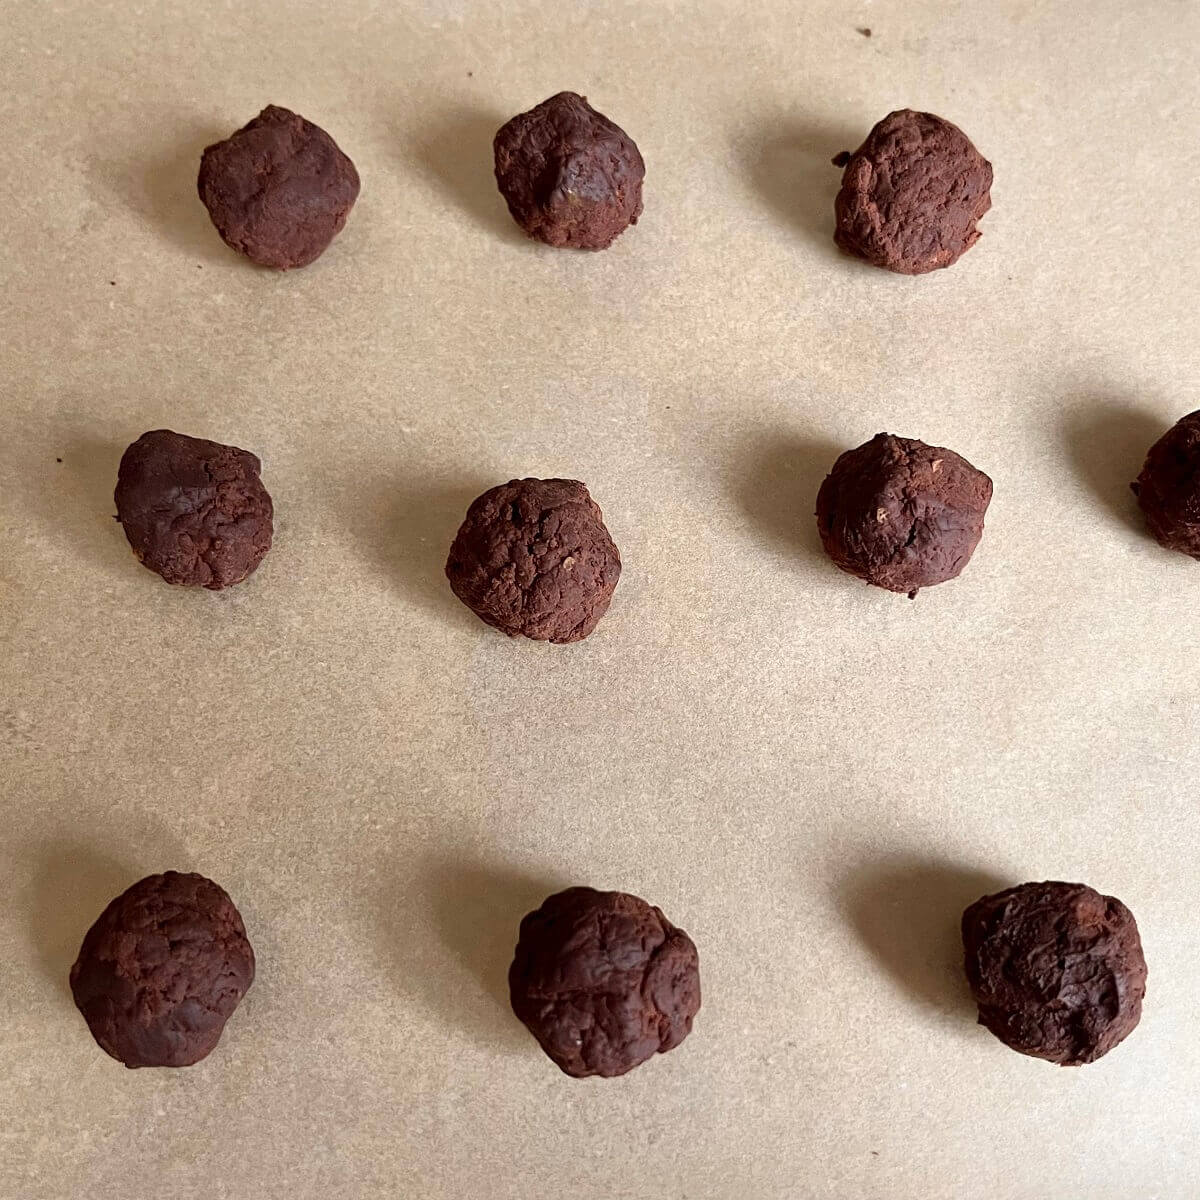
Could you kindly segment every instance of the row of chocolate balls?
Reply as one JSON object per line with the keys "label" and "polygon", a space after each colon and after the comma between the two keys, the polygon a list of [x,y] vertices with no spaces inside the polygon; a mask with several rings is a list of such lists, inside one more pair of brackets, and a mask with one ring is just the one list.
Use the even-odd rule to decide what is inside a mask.
{"label": "row of chocolate balls", "polygon": [[[932,114],[899,109],[878,123],[856,153],[843,152],[833,162],[845,168],[835,207],[835,240],[844,250],[878,266],[904,274],[919,274],[951,265],[979,238],[977,222],[989,210],[992,167],[957,126]],[[360,191],[356,166],[324,130],[287,109],[272,105],[227,139],[204,150],[198,177],[199,194],[225,243],[260,265],[283,270],[314,262],[343,227]],[[644,160],[632,137],[575,93],[562,92],[510,120],[496,133],[493,150],[496,181],[514,219],[527,235],[553,247],[605,250],[643,211]]]}
{"label": "row of chocolate balls", "polygon": [[[701,1003],[698,952],[691,938],[646,901],[626,893],[574,887],[552,895],[522,920],[508,977],[512,1009],[556,1065],[570,1077],[620,1076],[687,1038]],[[1110,1051],[1134,1029],[1140,1018],[1147,973],[1136,922],[1123,903],[1081,884],[1042,882],[1021,885],[977,900],[961,916],[966,975],[983,1024],[1003,1042],[1022,1053],[1064,1065],[1090,1063]],[[144,878],[110,903],[86,934],[70,975],[71,993],[95,1040],[108,1054],[130,1067],[188,1067],[210,1054],[255,975],[255,957],[237,908],[224,889],[199,874],[169,872]]]}
{"label": "row of chocolate balls", "polygon": [[[450,549],[446,570],[453,592],[485,622],[511,635],[566,644],[588,636],[607,610],[621,572],[622,559],[585,484],[565,479],[521,479],[491,488],[472,503]],[[817,494],[816,517],[822,544],[838,567],[874,585],[907,595],[956,577],[967,564],[982,535],[993,482],[954,451],[882,433],[837,458]],[[274,504],[260,479],[260,459],[243,449],[163,429],[145,433],[122,455],[115,494],[117,514],[137,558],[169,583],[220,589],[239,583],[253,572],[271,548]],[[1154,535],[1163,546],[1200,558],[1200,411],[1183,418],[1152,446],[1133,489]]]}

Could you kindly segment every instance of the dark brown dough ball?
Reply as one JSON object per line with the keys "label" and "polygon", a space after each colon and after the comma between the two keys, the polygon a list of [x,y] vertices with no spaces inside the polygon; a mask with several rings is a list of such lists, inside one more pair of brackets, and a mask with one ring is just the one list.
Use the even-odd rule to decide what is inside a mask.
{"label": "dark brown dough ball", "polygon": [[1200,559],[1200,410],[1182,418],[1151,447],[1140,475],[1132,487],[1150,530],[1163,547]]}
{"label": "dark brown dough ball", "polygon": [[1148,974],[1134,917],[1120,901],[1081,884],[1044,882],[1024,884],[978,900],[963,913],[962,926],[967,979],[979,1010],[979,1022],[1013,1050],[1065,1066],[1094,1062],[1119,1044],[1138,1025]]}
{"label": "dark brown dough ball", "polygon": [[512,1009],[560,1069],[573,1077],[622,1075],[658,1053],[674,1049],[688,1034],[701,1002],[697,949],[687,934],[673,926],[657,908],[630,894],[575,887],[552,896],[523,919],[509,978]]}
{"label": "dark brown dough ball", "polygon": [[827,553],[840,568],[876,586],[915,596],[918,590],[956,577],[966,566],[981,537],[992,492],[992,481],[955,452],[882,432],[867,443],[840,456],[818,492],[816,514],[820,536]]}
{"label": "dark brown dough ball", "polygon": [[958,127],[935,115],[902,109],[887,116],[874,127],[863,144],[848,160],[835,204],[837,245],[874,265],[904,274],[917,275],[953,264],[981,236],[975,224],[989,209],[992,168]]}
{"label": "dark brown dough ball", "polygon": [[271,546],[273,531],[273,504],[259,477],[260,459],[245,450],[164,430],[145,432],[122,456],[115,495],[118,516],[137,559],[169,583],[218,590],[240,582],[255,570]]}
{"label": "dark brown dough ball", "polygon": [[227,893],[202,875],[171,872],[145,877],[111,902],[88,932],[69,977],[74,1000],[96,1041],[108,1054],[130,1067],[183,1067],[199,1062],[217,1046],[225,1024],[254,979],[255,959],[239,913]]}
{"label": "dark brown dough ball", "polygon": [[510,635],[558,643],[576,642],[589,635],[607,610],[621,571],[620,555],[605,526],[601,512],[582,483],[571,479],[517,479],[489,490],[472,503],[452,545],[445,570],[454,594],[484,621]]}
{"label": "dark brown dough ball", "polygon": [[606,248],[641,215],[644,161],[635,143],[622,129],[590,107],[584,97],[564,91],[506,122],[494,138],[495,175],[513,218],[529,236],[552,246],[597,250]]}
{"label": "dark brown dough ball", "polygon": [[226,140],[208,147],[203,153],[198,180],[198,192],[224,242],[259,265],[283,270],[308,265],[319,257],[342,228],[359,194],[360,182],[355,166],[325,131],[289,110],[272,105]]}

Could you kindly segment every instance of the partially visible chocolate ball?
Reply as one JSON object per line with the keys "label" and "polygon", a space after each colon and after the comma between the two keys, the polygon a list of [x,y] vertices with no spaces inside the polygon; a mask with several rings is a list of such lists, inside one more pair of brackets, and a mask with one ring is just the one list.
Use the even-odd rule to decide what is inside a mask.
{"label": "partially visible chocolate ball", "polygon": [[1151,447],[1138,479],[1131,485],[1153,536],[1166,548],[1200,559],[1200,410],[1184,416]]}
{"label": "partially visible chocolate ball", "polygon": [[869,263],[895,272],[914,275],[950,266],[981,237],[975,223],[989,210],[992,167],[957,126],[933,114],[901,109],[888,115],[874,127],[856,153],[833,160],[839,165],[845,164],[842,185],[835,203],[837,245]]}
{"label": "partially visible chocolate ball", "polygon": [[607,610],[621,573],[621,560],[597,506],[582,483],[570,479],[518,479],[491,489],[473,501],[452,545],[445,570],[453,592],[484,621],[510,635],[559,643],[577,642],[589,635]]}
{"label": "partially visible chocolate ball", "polygon": [[243,581],[258,567],[273,542],[273,504],[259,476],[261,465],[257,456],[239,448],[162,429],[145,433],[125,451],[120,464],[115,495],[117,514],[137,559],[171,584],[219,590]]}
{"label": "partially visible chocolate ball", "polygon": [[1120,901],[1079,883],[1044,882],[1024,884],[980,899],[964,911],[962,922],[966,975],[979,1010],[979,1022],[1013,1050],[1065,1066],[1090,1063],[1108,1053],[1139,1024],[1146,985],[1147,969],[1134,916]]}
{"label": "partially visible chocolate ball", "polygon": [[69,977],[73,997],[95,1040],[108,1054],[130,1067],[184,1067],[202,1060],[217,1046],[226,1022],[253,981],[256,963],[240,914],[224,890],[199,874],[169,872],[144,878],[111,902],[88,932]]}
{"label": "partially visible chocolate ball", "polygon": [[657,1054],[673,1049],[688,1035],[701,1001],[697,950],[687,934],[673,926],[657,908],[630,894],[574,887],[553,895],[523,919],[509,978],[512,1009],[563,1073],[577,1077],[622,1075]]}
{"label": "partially visible chocolate ball", "polygon": [[204,149],[198,179],[198,191],[220,236],[229,246],[260,265],[283,270],[306,266],[320,256],[343,227],[359,193],[360,183],[355,166],[324,130],[285,108],[271,105],[229,138]]}
{"label": "partially visible chocolate ball", "polygon": [[823,546],[838,567],[876,586],[915,597],[918,590],[956,577],[968,563],[984,531],[984,517],[992,495],[992,480],[953,451],[881,432],[867,443],[840,456],[819,490],[815,512]]}
{"label": "partially visible chocolate ball", "polygon": [[514,220],[529,236],[552,246],[593,250],[605,249],[629,226],[635,224],[642,211],[644,163],[636,144],[623,130],[588,104],[585,97],[564,91],[508,121],[494,138],[495,176]]}

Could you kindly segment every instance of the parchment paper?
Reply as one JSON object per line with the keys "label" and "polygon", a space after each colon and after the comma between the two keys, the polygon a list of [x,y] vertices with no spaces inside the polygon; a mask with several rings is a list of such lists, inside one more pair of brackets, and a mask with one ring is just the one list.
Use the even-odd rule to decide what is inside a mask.
{"label": "parchment paper", "polygon": [[[1061,1200],[1199,1195],[1196,981],[1199,566],[1161,550],[1144,534],[1127,489],[1151,440],[1199,402],[1196,300],[1200,7],[1188,0],[589,3],[246,0],[218,3],[0,3],[0,330],[0,1194],[15,1200],[206,1198]],[[562,1077],[507,1010],[504,977],[520,916],[557,886],[577,882],[630,890],[661,906],[699,945],[705,1001],[689,1040],[619,1081]],[[960,977],[957,920],[964,904],[993,888],[1045,877],[1084,881],[1123,899],[1139,918],[1151,975],[1142,1026],[1102,1063],[1067,1071],[1011,1053],[978,1026]],[[146,872],[201,870],[234,895],[259,957],[259,977],[211,1058],[190,1070],[128,1072],[97,1049],[71,1004],[65,977],[85,930],[111,896]],[[507,642],[455,601],[440,571],[468,500],[490,484],[525,474],[582,478],[601,505],[626,566],[611,612],[591,639],[571,648]],[[837,454],[883,429],[955,448],[996,480],[985,537],[965,575],[910,602],[841,576],[820,554],[811,515],[817,485]],[[832,245],[833,156],[902,105],[958,122],[996,167],[983,240],[954,269],[911,280],[842,259]],[[168,588],[135,562],[111,513],[116,467],[125,444],[161,425],[258,452],[277,508],[276,546],[251,581],[220,595]],[[328,130],[360,167],[364,190],[345,231],[316,266],[283,276],[255,269],[222,246],[194,192],[199,152],[270,103],[290,106]],[[637,139],[648,164],[645,218],[604,254],[556,253],[521,238],[491,182],[490,137],[502,120],[565,87],[578,90]]]}

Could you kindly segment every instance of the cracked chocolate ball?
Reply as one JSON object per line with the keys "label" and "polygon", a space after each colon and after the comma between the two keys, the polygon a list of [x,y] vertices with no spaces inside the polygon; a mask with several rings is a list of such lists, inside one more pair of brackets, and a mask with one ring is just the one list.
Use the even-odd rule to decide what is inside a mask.
{"label": "cracked chocolate ball", "polygon": [[1120,901],[1078,883],[1044,882],[1024,884],[978,900],[963,913],[962,926],[967,979],[979,1010],[979,1022],[1013,1050],[1065,1066],[1094,1062],[1114,1048],[1139,1024],[1148,973],[1134,916]]}
{"label": "cracked chocolate ball", "polygon": [[241,582],[255,570],[270,548],[273,534],[273,504],[259,477],[260,459],[245,450],[164,430],[146,432],[125,451],[120,464],[115,495],[117,514],[137,559],[169,583],[218,590]]}
{"label": "cracked chocolate ball", "polygon": [[881,432],[867,443],[840,456],[819,489],[815,514],[823,547],[838,567],[876,586],[915,597],[918,590],[956,577],[966,566],[980,540],[992,491],[991,479],[953,451]]}
{"label": "cracked chocolate ball", "polygon": [[606,249],[628,226],[635,224],[642,211],[643,160],[635,143],[621,128],[591,107],[583,96],[564,91],[506,122],[494,138],[495,175],[501,192],[515,221],[529,236],[552,246],[594,250]]}
{"label": "cracked chocolate ball", "polygon": [[1200,410],[1182,418],[1151,447],[1139,477],[1131,486],[1151,532],[1163,547],[1200,559]]}
{"label": "cracked chocolate ball", "polygon": [[[989,210],[992,168],[958,127],[933,114],[902,110],[889,114],[872,129],[862,146],[846,158],[842,184],[835,203],[836,223],[835,241],[842,249],[874,265],[899,273],[915,275],[950,266],[981,237],[975,223]],[[841,154],[834,162],[842,166]]]}
{"label": "cracked chocolate ball", "polygon": [[144,878],[111,902],[88,932],[69,977],[73,998],[96,1041],[108,1054],[130,1067],[186,1067],[203,1059],[216,1047],[225,1025],[255,977],[255,959],[239,913],[227,893],[202,875],[169,872]]}
{"label": "cracked chocolate ball", "polygon": [[509,978],[512,1009],[563,1073],[577,1077],[622,1075],[657,1054],[673,1049],[688,1035],[701,1001],[697,950],[687,934],[673,926],[657,908],[630,894],[574,887],[553,895],[523,919]]}
{"label": "cracked chocolate ball", "polygon": [[360,183],[355,166],[324,130],[285,108],[272,105],[227,139],[204,149],[198,179],[198,193],[224,242],[259,265],[282,270],[306,266],[318,258],[342,229],[359,193]]}
{"label": "cracked chocolate ball", "polygon": [[604,524],[602,514],[583,484],[575,480],[529,478],[510,482],[488,490],[471,504],[450,550],[445,570],[454,594],[487,623],[509,635],[560,643],[577,642],[590,634],[608,608],[621,571],[621,558]]}

